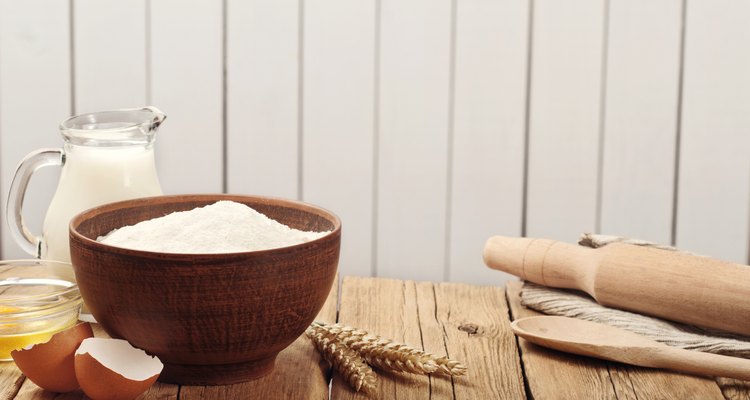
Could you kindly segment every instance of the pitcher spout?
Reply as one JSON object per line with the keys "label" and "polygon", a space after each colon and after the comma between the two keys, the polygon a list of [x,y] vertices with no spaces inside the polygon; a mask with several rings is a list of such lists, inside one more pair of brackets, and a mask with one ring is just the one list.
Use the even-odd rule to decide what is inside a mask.
{"label": "pitcher spout", "polygon": [[143,109],[148,110],[153,113],[153,117],[151,125],[151,130],[157,129],[166,118],[166,114],[165,114],[160,110],[157,108],[153,106],[148,106]]}

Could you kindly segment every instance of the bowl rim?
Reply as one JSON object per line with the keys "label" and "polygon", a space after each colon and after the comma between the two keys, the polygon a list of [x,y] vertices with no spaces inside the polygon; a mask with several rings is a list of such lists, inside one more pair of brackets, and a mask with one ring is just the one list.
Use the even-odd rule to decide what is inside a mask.
{"label": "bowl rim", "polygon": [[77,283],[58,276],[20,276],[31,269],[52,266],[71,266],[70,263],[55,260],[35,259],[9,259],[0,261],[0,267],[19,267],[19,276],[5,277],[0,277],[0,286],[6,286],[32,284],[46,284],[59,287],[59,290],[46,293],[28,295],[0,296],[0,307],[9,308],[17,306],[19,302],[32,301],[49,303],[30,309],[24,309],[12,310],[4,309],[0,316],[0,323],[7,323],[20,320],[27,321],[50,318],[60,314],[68,313],[72,310],[77,310],[83,301]]}
{"label": "bowl rim", "polygon": [[[307,202],[279,197],[255,195],[216,193],[207,194],[183,194],[142,197],[107,203],[85,210],[75,215],[69,223],[69,236],[88,246],[106,249],[110,252],[121,254],[146,258],[173,259],[188,257],[192,259],[214,259],[218,256],[232,257],[263,256],[285,251],[300,249],[340,236],[342,227],[341,219],[328,209]],[[240,252],[212,253],[171,253],[140,250],[110,245],[87,237],[77,231],[77,227],[83,222],[84,218],[89,218],[120,208],[126,204],[135,206],[145,204],[156,199],[163,203],[179,202],[179,199],[205,199],[208,205],[218,201],[226,200],[241,202],[248,199],[259,200],[263,202],[280,202],[305,211],[311,211],[332,222],[334,226],[329,233],[313,240],[293,245],[268,249]]]}

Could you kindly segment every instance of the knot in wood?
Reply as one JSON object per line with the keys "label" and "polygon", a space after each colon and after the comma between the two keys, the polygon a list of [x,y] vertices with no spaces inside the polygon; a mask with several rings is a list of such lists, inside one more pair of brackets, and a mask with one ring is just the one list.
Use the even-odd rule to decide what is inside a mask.
{"label": "knot in wood", "polygon": [[484,330],[479,326],[475,324],[471,323],[462,323],[458,328],[459,330],[467,333],[470,335],[474,335],[481,334]]}

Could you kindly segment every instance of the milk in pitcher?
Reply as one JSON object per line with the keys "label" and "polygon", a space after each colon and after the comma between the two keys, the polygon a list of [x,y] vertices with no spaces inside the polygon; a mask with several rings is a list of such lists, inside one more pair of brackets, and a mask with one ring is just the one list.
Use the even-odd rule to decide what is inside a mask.
{"label": "milk in pitcher", "polygon": [[162,194],[156,172],[153,147],[118,147],[90,148],[70,145],[66,152],[66,161],[67,167],[62,170],[58,187],[47,212],[44,222],[43,234],[46,239],[46,245],[42,249],[42,258],[70,262],[70,256],[68,246],[68,225],[73,216],[89,208],[106,203],[133,198],[159,195]]}

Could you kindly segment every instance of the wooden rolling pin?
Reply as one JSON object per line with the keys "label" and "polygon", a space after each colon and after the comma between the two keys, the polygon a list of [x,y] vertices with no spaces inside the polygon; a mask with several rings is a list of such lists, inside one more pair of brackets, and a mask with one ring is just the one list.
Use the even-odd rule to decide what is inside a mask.
{"label": "wooden rolling pin", "polygon": [[678,252],[617,243],[594,249],[546,239],[516,238],[494,236],[486,242],[483,255],[486,266],[515,275],[525,280],[551,287],[577,289],[586,292],[602,305],[650,315],[681,322],[750,336],[750,267]]}

